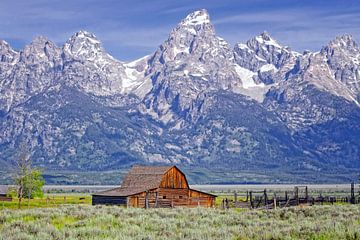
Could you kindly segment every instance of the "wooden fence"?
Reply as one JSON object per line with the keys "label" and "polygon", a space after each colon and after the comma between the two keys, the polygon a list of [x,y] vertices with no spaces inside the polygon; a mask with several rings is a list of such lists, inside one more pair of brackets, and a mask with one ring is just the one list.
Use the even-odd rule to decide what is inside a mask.
{"label": "wooden fence", "polygon": [[270,196],[266,188],[262,191],[247,191],[245,195],[234,192],[228,199],[225,195],[221,205],[222,208],[238,207],[239,208],[263,208],[270,209],[280,207],[284,207],[295,206],[305,204],[309,205],[322,204],[328,203],[333,204],[337,202],[342,202],[352,204],[360,204],[360,196],[355,197],[355,188],[352,182],[350,190],[350,195],[342,196],[338,196],[332,195],[324,196],[320,194],[316,196],[312,196],[309,194],[309,190],[307,186],[296,186],[293,191],[285,191],[282,195],[274,193]]}

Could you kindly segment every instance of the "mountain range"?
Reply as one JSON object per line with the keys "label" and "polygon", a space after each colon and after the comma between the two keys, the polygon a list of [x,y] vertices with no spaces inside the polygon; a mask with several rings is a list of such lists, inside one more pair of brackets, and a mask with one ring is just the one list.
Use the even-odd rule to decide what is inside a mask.
{"label": "mountain range", "polygon": [[[353,179],[355,174],[360,171],[360,48],[351,35],[343,35],[335,38],[317,52],[305,51],[300,54],[281,44],[265,32],[233,47],[217,35],[206,10],[199,10],[188,15],[171,32],[168,37],[153,53],[132,62],[123,62],[109,55],[94,34],[84,31],[77,32],[61,48],[45,37],[37,37],[20,51],[13,50],[7,42],[0,40],[0,161],[3,171],[12,168],[22,146],[26,146],[34,164],[48,171],[73,171],[77,172],[104,171],[127,168],[134,164],[176,164],[194,172],[200,169],[238,174],[238,182],[263,182],[266,176],[270,182],[313,181],[335,182]],[[200,182],[226,182],[226,177],[211,178],[211,173]]]}

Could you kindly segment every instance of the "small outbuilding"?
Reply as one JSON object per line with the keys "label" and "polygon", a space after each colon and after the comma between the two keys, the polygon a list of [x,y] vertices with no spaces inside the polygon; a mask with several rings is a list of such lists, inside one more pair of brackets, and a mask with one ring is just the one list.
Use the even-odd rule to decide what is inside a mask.
{"label": "small outbuilding", "polygon": [[8,186],[2,185],[0,185],[0,201],[12,201],[12,198],[11,197],[7,197],[8,189],[9,189]]}
{"label": "small outbuilding", "polygon": [[8,189],[8,187],[4,185],[0,185],[0,197],[6,197]]}
{"label": "small outbuilding", "polygon": [[194,207],[199,206],[210,207],[214,206],[216,196],[212,194],[207,193],[192,189],[189,186],[185,174],[179,170],[176,166],[134,166],[129,172],[124,179],[121,187],[101,192],[95,193],[92,196],[92,204],[95,205],[99,204],[112,205],[121,205],[131,207],[147,208],[166,207],[177,207],[181,206],[186,207]]}

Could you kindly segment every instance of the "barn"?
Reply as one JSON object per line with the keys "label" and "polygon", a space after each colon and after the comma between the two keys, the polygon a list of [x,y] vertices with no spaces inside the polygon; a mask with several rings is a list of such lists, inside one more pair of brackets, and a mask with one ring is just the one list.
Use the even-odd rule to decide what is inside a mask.
{"label": "barn", "polygon": [[7,197],[8,187],[9,186],[1,185],[0,186],[0,201],[12,201],[12,197]]}
{"label": "barn", "polygon": [[166,207],[195,207],[197,206],[210,207],[214,206],[216,196],[212,194],[207,193],[192,189],[189,186],[185,174],[179,170],[176,166],[134,166],[125,177],[121,186],[117,188],[101,192],[96,193],[92,195],[92,204],[95,205],[101,204],[112,205],[121,205],[131,207],[147,208]]}
{"label": "barn", "polygon": [[8,187],[4,185],[0,185],[0,197],[6,197],[8,189]]}

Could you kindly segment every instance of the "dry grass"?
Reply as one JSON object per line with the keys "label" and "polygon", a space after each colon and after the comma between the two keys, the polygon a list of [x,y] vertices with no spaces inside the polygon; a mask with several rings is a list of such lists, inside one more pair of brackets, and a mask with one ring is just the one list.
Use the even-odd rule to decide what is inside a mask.
{"label": "dry grass", "polygon": [[4,209],[0,211],[0,239],[256,239],[360,239],[360,205],[330,206],[297,207],[273,210],[242,210],[234,209],[226,210],[201,208],[189,209],[148,209],[150,210],[117,207],[77,205],[71,205],[55,208],[44,208],[17,210]]}

